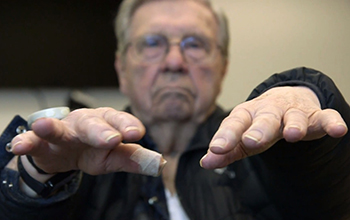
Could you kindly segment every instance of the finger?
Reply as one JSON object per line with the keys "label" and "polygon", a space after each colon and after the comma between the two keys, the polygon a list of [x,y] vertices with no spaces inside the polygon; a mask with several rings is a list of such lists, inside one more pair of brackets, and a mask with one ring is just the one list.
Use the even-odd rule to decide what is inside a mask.
{"label": "finger", "polygon": [[32,124],[32,129],[35,134],[40,138],[50,143],[55,145],[59,145],[67,147],[73,145],[79,144],[80,140],[85,140],[83,143],[93,146],[98,146],[107,143],[105,140],[101,140],[94,132],[90,132],[97,138],[95,139],[89,139],[89,134],[85,134],[79,137],[75,130],[69,128],[70,124],[71,123],[52,118],[41,118],[37,120]]}
{"label": "finger", "polygon": [[230,159],[225,155],[227,154],[215,154],[211,152],[208,152],[200,161],[200,166],[206,169],[210,169],[221,168],[225,167],[227,163],[228,164],[231,163]]}
{"label": "finger", "polygon": [[[76,169],[76,166],[74,162],[73,163],[67,158],[76,156],[75,152],[71,150],[73,148],[64,147],[64,148],[54,145],[49,145],[49,143],[36,135],[32,130],[17,136],[12,140],[13,148],[12,152],[17,155],[31,155],[36,164],[47,173],[64,172],[72,169]],[[66,151],[66,156],[61,157],[57,157],[57,153],[61,152]],[[38,119],[41,120],[46,120],[44,119]]]}
{"label": "finger", "polygon": [[111,108],[101,108],[97,109],[83,109],[74,111],[67,117],[63,121],[67,122],[67,124],[73,124],[73,126],[71,125],[76,133],[76,135],[80,138],[82,142],[91,144],[91,145],[96,147],[101,146],[113,146],[118,143],[122,140],[129,141],[134,141],[139,139],[145,134],[145,129],[141,122],[135,117],[130,114],[121,111],[117,111]]}
{"label": "finger", "polygon": [[113,109],[109,108],[105,108],[104,107],[105,111],[103,114],[103,118],[113,127],[119,131],[123,135],[123,139],[127,141],[135,141],[140,139],[145,133],[145,128],[140,120],[138,119],[134,116],[126,112],[121,111],[117,111]]}
{"label": "finger", "polygon": [[216,154],[224,154],[231,151],[241,140],[242,136],[246,129],[248,129],[252,122],[250,113],[243,108],[239,108],[233,110],[228,117],[223,120],[219,128],[213,137],[209,145],[209,150]]}
{"label": "finger", "polygon": [[31,154],[39,151],[47,146],[47,142],[43,141],[42,139],[35,135],[33,131],[27,131],[27,132],[16,136],[11,142],[12,148],[12,153],[19,155]]}
{"label": "finger", "polygon": [[310,123],[307,136],[303,139],[310,140],[311,140],[319,138],[325,135],[326,134],[330,135],[331,137],[338,138],[344,136],[348,131],[347,125],[346,124],[339,113],[336,111],[332,109],[324,109],[326,110],[319,111],[310,117]]}
{"label": "finger", "polygon": [[[136,173],[153,176],[159,176],[162,170],[166,163],[161,154],[157,152],[149,150],[140,146],[136,144],[120,144],[119,146],[115,147],[115,149],[109,152],[107,158],[104,160],[98,156],[106,157],[104,153],[99,154],[99,153],[95,151],[90,155],[88,155],[79,162],[79,167],[83,170],[92,175],[106,173],[123,171],[126,172]],[[105,164],[97,166],[90,166],[95,161],[104,161]],[[100,166],[104,167],[103,171],[100,170]],[[102,152],[106,150],[101,149]]]}
{"label": "finger", "polygon": [[339,113],[339,112],[336,111],[332,109],[326,109],[320,112],[320,114],[322,116],[319,117],[321,122],[322,122],[322,126],[325,132],[332,137],[336,138],[344,136],[347,133],[348,129],[346,124]]}
{"label": "finger", "polygon": [[[126,113],[125,113],[109,108],[102,108],[98,109],[83,109],[77,110],[68,115],[65,119],[61,121],[54,119],[46,118],[35,121],[32,127],[35,132],[39,137],[43,138],[51,143],[58,145],[70,144],[74,142],[81,142],[93,147],[112,147],[124,139],[125,140],[132,139],[139,139],[144,133],[144,128],[140,121]],[[117,130],[121,129],[125,137]]]}
{"label": "finger", "polygon": [[239,145],[235,147],[230,151],[229,151],[224,154],[216,154],[209,150],[205,156],[204,155],[200,161],[200,164],[203,168],[208,169],[222,168],[236,161],[246,157],[248,155],[247,154],[242,146],[238,146],[242,144],[241,142]]}
{"label": "finger", "polygon": [[298,109],[289,109],[285,114],[283,118],[284,126],[283,132],[283,136],[287,142],[296,142],[304,138],[307,132],[308,126],[308,120],[309,120],[306,114],[302,111]]}
{"label": "finger", "polygon": [[255,116],[252,124],[247,131],[243,134],[242,145],[249,156],[257,154],[262,152],[266,150],[274,144],[277,140],[281,139],[282,135],[281,129],[282,125],[281,117],[282,113],[278,108],[270,108],[259,111]]}
{"label": "finger", "polygon": [[32,124],[32,128],[36,135],[54,145],[63,146],[67,148],[74,145],[85,145],[93,147],[98,148],[110,149],[119,144],[122,140],[122,136],[117,130],[107,123],[103,118],[95,116],[84,116],[77,119],[68,118],[67,120],[59,120],[51,118],[45,118],[39,119]]}

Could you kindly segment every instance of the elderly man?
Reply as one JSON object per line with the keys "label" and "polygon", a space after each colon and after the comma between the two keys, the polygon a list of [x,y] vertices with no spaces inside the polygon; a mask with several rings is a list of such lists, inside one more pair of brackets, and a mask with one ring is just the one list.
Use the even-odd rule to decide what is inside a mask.
{"label": "elderly man", "polygon": [[228,34],[225,17],[213,9],[208,1],[200,0],[164,1],[127,0],[122,3],[116,22],[116,32],[119,43],[115,64],[120,82],[120,89],[130,100],[130,105],[124,112],[107,108],[75,110],[62,119],[40,118],[31,125],[32,129],[15,137],[15,127],[25,121],[16,117],[1,137],[1,146],[7,146],[9,153],[2,152],[1,192],[0,219],[136,219],[194,219],[198,220],[237,219],[348,219],[350,215],[350,168],[350,144],[346,124],[350,122],[350,108],[331,80],[320,72],[305,68],[298,68],[274,75],[254,89],[248,101],[237,106],[228,114],[215,104],[227,69]]}

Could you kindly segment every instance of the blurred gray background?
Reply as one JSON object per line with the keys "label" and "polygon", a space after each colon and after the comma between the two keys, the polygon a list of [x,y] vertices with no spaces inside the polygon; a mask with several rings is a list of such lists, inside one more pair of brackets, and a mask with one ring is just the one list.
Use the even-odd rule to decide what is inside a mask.
{"label": "blurred gray background", "polygon": [[[78,95],[92,107],[107,106],[122,109],[128,101],[119,93],[113,65],[115,45],[111,23],[113,11],[120,1],[42,1],[37,7],[37,14],[26,11],[26,8],[35,8],[35,4],[16,8],[13,4],[19,2],[7,0],[0,3],[0,13],[5,2],[8,6],[6,16],[0,14],[0,127],[4,128],[15,113],[25,117],[32,112],[43,108],[66,105],[72,91],[79,90]],[[230,63],[229,70],[219,102],[224,108],[230,108],[244,101],[254,87],[271,74],[300,66],[305,66],[317,69],[331,76],[348,101],[350,97],[350,23],[350,0],[344,0],[237,0],[215,0],[216,4],[228,14],[231,30]],[[46,26],[39,28],[34,25],[46,17],[55,29],[44,31]],[[17,19],[23,25],[4,33],[2,27]],[[12,79],[19,81],[21,76],[26,84],[18,86],[7,84]],[[50,8],[61,20],[52,19],[51,14],[39,14]],[[39,79],[48,79],[49,84],[35,85]],[[13,14],[26,14],[25,19],[19,20]],[[18,42],[13,45],[5,44],[6,38]],[[40,42],[42,46],[34,50],[31,45]],[[73,84],[74,79],[79,79],[83,84]],[[53,39],[46,36],[58,36]]]}

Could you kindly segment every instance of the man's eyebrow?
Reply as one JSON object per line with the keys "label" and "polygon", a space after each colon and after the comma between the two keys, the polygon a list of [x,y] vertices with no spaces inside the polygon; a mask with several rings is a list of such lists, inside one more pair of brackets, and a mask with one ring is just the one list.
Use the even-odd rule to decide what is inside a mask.
{"label": "man's eyebrow", "polygon": [[191,32],[184,34],[183,37],[192,37],[190,36],[194,37],[203,38],[210,39],[210,38],[207,34],[203,33],[195,32]]}
{"label": "man's eyebrow", "polygon": [[[212,38],[206,33],[201,31],[195,31],[191,30],[191,31],[180,33],[176,37],[182,38],[189,37],[193,36],[194,37],[210,39]],[[168,33],[167,31],[161,30],[157,30],[153,31],[148,31],[139,36],[139,37],[143,36],[152,35],[158,35],[163,36],[169,38],[170,38],[174,35]]]}

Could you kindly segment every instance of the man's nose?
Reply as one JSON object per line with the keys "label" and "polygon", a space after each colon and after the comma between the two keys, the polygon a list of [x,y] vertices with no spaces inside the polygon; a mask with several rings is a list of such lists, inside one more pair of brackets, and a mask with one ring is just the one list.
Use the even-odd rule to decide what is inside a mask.
{"label": "man's nose", "polygon": [[177,71],[182,70],[185,68],[187,68],[187,63],[179,45],[177,44],[172,44],[169,46],[169,50],[165,57],[164,62],[164,63],[166,66],[166,68],[172,71]]}

